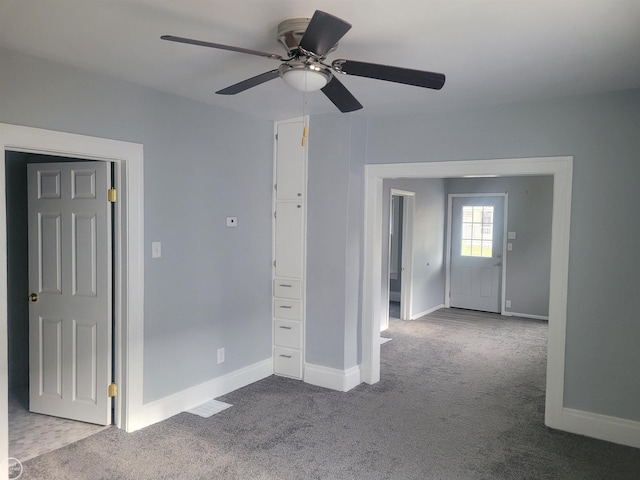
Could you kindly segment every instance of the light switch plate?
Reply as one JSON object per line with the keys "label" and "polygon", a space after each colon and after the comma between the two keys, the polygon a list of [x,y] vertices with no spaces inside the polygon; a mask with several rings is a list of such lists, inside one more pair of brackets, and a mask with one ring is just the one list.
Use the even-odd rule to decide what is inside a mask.
{"label": "light switch plate", "polygon": [[157,241],[156,242],[152,242],[152,258],[161,258],[162,254],[161,253],[161,242]]}
{"label": "light switch plate", "polygon": [[226,217],[226,226],[229,227],[236,227],[237,225],[237,217]]}
{"label": "light switch plate", "polygon": [[508,232],[508,239],[516,239],[516,232]]}

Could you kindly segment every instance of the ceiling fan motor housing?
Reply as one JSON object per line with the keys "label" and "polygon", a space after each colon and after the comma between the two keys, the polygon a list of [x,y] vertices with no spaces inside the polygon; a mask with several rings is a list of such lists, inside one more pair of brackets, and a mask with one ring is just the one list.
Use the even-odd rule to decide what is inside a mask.
{"label": "ceiling fan motor housing", "polygon": [[[298,49],[301,39],[306,31],[311,19],[307,18],[292,18],[294,19],[283,20],[278,26],[277,40],[283,47],[286,50],[289,57],[295,57],[300,53]],[[334,51],[337,48],[338,44],[337,42],[327,53]]]}

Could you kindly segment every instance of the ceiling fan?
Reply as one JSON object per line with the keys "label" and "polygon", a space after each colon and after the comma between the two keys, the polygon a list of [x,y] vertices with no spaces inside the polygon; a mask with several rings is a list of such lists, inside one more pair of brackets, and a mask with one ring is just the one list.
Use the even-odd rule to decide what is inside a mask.
{"label": "ceiling fan", "polygon": [[164,34],[161,39],[176,42],[202,46],[269,58],[282,62],[278,68],[245,80],[216,92],[222,95],[234,95],[273,79],[280,77],[289,85],[298,90],[306,92],[320,90],[330,99],[341,112],[350,112],[364,108],[338,79],[336,74],[344,74],[376,79],[438,90],[444,86],[445,74],[342,59],[335,60],[330,64],[324,63],[327,55],[337,48],[339,40],[345,35],[352,25],[330,14],[317,10],[311,19],[299,18],[285,20],[279,24],[277,39],[287,51],[287,57],[272,53]]}

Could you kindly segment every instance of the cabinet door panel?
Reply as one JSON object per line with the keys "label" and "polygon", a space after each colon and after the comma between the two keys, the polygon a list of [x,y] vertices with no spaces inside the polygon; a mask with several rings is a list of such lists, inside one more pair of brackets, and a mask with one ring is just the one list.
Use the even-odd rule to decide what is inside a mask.
{"label": "cabinet door panel", "polygon": [[274,316],[278,318],[283,318],[295,320],[302,320],[302,303],[300,302],[284,301],[286,300],[274,299]]}
{"label": "cabinet door panel", "polygon": [[274,342],[276,345],[295,349],[300,349],[302,345],[302,334],[301,323],[297,321],[284,320],[280,319],[275,319],[274,324]]}
{"label": "cabinet door panel", "polygon": [[294,350],[281,347],[274,347],[274,370],[275,374],[300,379],[302,378],[302,358],[300,350]]}
{"label": "cabinet door panel", "polygon": [[284,298],[295,299],[300,300],[302,297],[302,286],[300,280],[282,279],[274,279],[273,291],[275,297]]}
{"label": "cabinet door panel", "polygon": [[275,276],[282,277],[302,278],[303,230],[303,209],[301,204],[297,203],[279,203],[276,207],[275,236]]}
{"label": "cabinet door panel", "polygon": [[302,122],[284,124],[278,125],[278,135],[276,159],[276,200],[291,200],[293,199],[302,200],[305,182],[305,149],[301,143],[304,126]]}

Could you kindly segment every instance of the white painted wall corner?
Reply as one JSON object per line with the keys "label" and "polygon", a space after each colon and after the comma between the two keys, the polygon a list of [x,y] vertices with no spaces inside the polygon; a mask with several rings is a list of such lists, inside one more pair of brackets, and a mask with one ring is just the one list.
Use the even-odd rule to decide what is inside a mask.
{"label": "white painted wall corner", "polygon": [[338,391],[347,392],[361,383],[360,367],[356,366],[346,370],[335,369],[317,365],[309,364],[305,364],[304,377],[304,382],[314,385]]}

